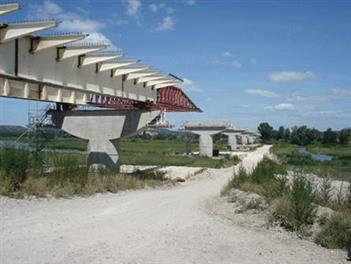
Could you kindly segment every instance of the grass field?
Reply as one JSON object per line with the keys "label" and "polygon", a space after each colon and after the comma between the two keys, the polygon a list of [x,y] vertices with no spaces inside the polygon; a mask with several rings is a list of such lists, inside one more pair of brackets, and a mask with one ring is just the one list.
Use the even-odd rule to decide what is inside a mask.
{"label": "grass field", "polygon": [[289,169],[303,169],[317,174],[318,175],[323,176],[327,175],[333,178],[342,180],[351,181],[351,144],[328,144],[324,145],[320,144],[316,145],[312,144],[307,146],[308,151],[314,154],[321,154],[330,155],[333,159],[330,161],[324,161],[322,162],[313,160],[310,155],[298,152],[297,150],[298,146],[293,144],[285,143],[275,143],[272,148],[272,152],[279,158],[287,165]]}
{"label": "grass field", "polygon": [[[147,165],[170,166],[185,166],[202,167],[217,168],[230,166],[238,163],[239,161],[237,157],[232,157],[226,156],[219,159],[214,159],[203,157],[183,155],[187,150],[185,138],[159,139],[147,139],[135,137],[120,140],[120,163],[127,165]],[[45,143],[47,148],[58,149],[86,151],[87,141],[71,137],[72,138],[56,138]],[[24,143],[29,143],[32,148],[39,144],[43,145],[40,138],[36,144],[27,137],[23,137],[19,142]],[[225,150],[226,146],[226,140],[218,140],[214,143],[214,147],[221,150]],[[198,144],[197,140],[194,140],[191,145],[191,152],[198,151]],[[16,137],[0,137],[0,140],[15,141]]]}

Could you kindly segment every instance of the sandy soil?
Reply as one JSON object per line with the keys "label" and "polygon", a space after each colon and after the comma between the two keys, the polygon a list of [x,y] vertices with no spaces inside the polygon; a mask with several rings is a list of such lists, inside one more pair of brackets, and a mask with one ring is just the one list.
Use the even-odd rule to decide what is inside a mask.
{"label": "sandy soil", "polygon": [[[218,169],[210,169],[183,184],[176,187],[125,192],[118,194],[97,195],[89,198],[59,199],[19,200],[0,198],[1,221],[0,248],[0,264],[29,263],[170,263],[226,263],[230,264],[283,263],[314,263],[323,264],[344,263],[345,252],[326,250],[310,242],[300,240],[284,233],[280,233],[242,226],[211,212],[206,205],[212,199],[217,199],[221,188],[232,174],[233,168]],[[244,166],[252,168],[268,151],[267,145],[249,154],[243,161]]]}

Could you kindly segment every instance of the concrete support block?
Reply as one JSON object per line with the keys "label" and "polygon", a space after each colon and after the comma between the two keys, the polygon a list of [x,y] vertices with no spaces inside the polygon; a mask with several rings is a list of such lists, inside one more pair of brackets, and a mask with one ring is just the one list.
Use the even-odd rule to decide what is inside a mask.
{"label": "concrete support block", "polygon": [[83,110],[79,111],[70,111],[56,112],[52,114],[54,124],[68,133],[79,138],[85,139],[89,141],[87,150],[88,154],[88,159],[87,161],[89,169],[103,166],[118,172],[120,167],[119,160],[119,148],[118,139],[134,135],[160,114],[160,111],[141,111],[143,110],[133,111],[103,110],[95,110],[91,111]]}
{"label": "concrete support block", "polygon": [[212,136],[208,134],[202,133],[201,135],[200,133],[199,146],[199,155],[202,156],[212,157],[213,155],[213,143]]}
{"label": "concrete support block", "polygon": [[246,135],[240,135],[241,140],[241,144],[243,145],[247,145],[247,139]]}
{"label": "concrete support block", "polygon": [[222,131],[212,130],[206,130],[202,129],[204,130],[188,130],[192,133],[196,134],[200,136],[199,141],[199,155],[205,157],[213,157],[213,141],[212,136],[221,132]]}
{"label": "concrete support block", "polygon": [[234,151],[238,149],[237,142],[237,135],[238,135],[237,133],[227,132],[226,133],[222,133],[227,136],[228,136],[228,146],[230,147],[231,151]]}
{"label": "concrete support block", "polygon": [[119,156],[120,156],[119,151],[119,140],[114,140],[112,141],[108,139],[99,138],[97,139],[93,139],[89,140],[87,148],[88,155],[87,160],[87,164],[88,168],[93,169],[97,169],[101,167],[112,169],[114,171],[119,172],[120,167]]}

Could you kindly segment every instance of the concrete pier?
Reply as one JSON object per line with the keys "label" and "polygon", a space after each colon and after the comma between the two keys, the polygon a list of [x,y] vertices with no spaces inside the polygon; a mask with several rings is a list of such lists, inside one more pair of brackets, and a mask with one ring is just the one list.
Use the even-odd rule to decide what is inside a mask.
{"label": "concrete pier", "polygon": [[118,139],[134,135],[160,114],[160,111],[146,111],[140,110],[132,111],[110,110],[79,110],[75,111],[69,111],[55,112],[51,115],[55,125],[70,134],[76,137],[89,140],[87,149],[88,155],[87,161],[89,169],[100,167],[103,167],[111,169],[116,172],[119,172],[120,167],[119,160],[119,148]]}
{"label": "concrete pier", "polygon": [[238,149],[237,137],[241,135],[241,134],[244,130],[236,128],[230,128],[225,130],[221,133],[227,136],[228,136],[228,145],[231,151],[239,150]]}
{"label": "concrete pier", "polygon": [[200,136],[199,141],[199,154],[200,156],[209,157],[213,157],[213,135],[217,134],[221,132],[229,126],[225,124],[215,125],[217,124],[213,124],[197,123],[191,124],[187,123],[189,124],[183,124],[183,128],[191,132],[192,133]]}

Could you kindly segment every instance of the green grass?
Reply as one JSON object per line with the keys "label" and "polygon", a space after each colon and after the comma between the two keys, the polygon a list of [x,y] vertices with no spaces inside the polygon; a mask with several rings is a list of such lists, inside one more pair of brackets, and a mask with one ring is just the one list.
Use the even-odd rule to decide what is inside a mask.
{"label": "green grass", "polygon": [[316,145],[308,145],[307,150],[314,154],[324,154],[332,156],[332,161],[324,161],[322,162],[313,160],[310,155],[303,153],[299,153],[297,150],[298,146],[293,144],[285,143],[277,143],[273,145],[271,150],[290,170],[297,169],[304,169],[304,170],[315,174],[319,176],[326,174],[335,179],[343,180],[347,181],[351,181],[351,144],[342,145],[340,144],[330,144],[324,145],[320,144]]}
{"label": "green grass", "polygon": [[346,210],[346,211],[335,213],[331,218],[327,220],[320,233],[315,238],[316,243],[328,248],[339,248],[348,249],[351,245],[351,210]]}
{"label": "green grass", "polygon": [[286,191],[286,178],[280,176],[288,174],[285,167],[268,158],[265,157],[262,161],[258,163],[255,169],[250,173],[246,172],[241,166],[238,171],[239,172],[233,174],[233,177],[229,180],[227,184],[222,191],[222,194],[224,194],[232,188],[236,188],[248,192],[254,192],[264,196],[267,198],[274,198],[280,195]]}
{"label": "green grass", "polygon": [[315,195],[312,188],[312,184],[300,173],[297,172],[291,184],[288,183],[286,176],[287,172],[285,166],[274,161],[268,158],[264,158],[251,173],[246,172],[243,168],[240,168],[238,172],[234,174],[222,191],[222,195],[227,193],[233,188],[239,189],[246,192],[254,192],[266,198],[268,202],[272,204],[273,211],[272,216],[275,222],[276,222],[288,229],[300,232],[307,226],[313,224],[316,214]]}
{"label": "green grass", "polygon": [[60,197],[68,197],[74,195],[86,195],[101,192],[115,192],[128,189],[142,188],[146,186],[155,186],[163,184],[168,181],[164,178],[164,174],[156,171],[137,172],[132,174],[116,174],[106,170],[99,171],[94,173],[89,173],[83,159],[79,156],[65,155],[51,156],[50,159],[52,163],[50,170],[44,170],[41,157],[37,154],[23,150],[5,149],[0,149],[0,195],[5,195],[15,197],[23,197],[27,195],[32,195],[42,197],[49,195]]}
{"label": "green grass", "polygon": [[[218,168],[231,166],[237,164],[240,160],[235,156],[230,158],[226,156],[219,159],[213,159],[204,157],[192,156],[186,156],[182,155],[186,152],[186,141],[184,138],[168,139],[145,139],[134,137],[135,138],[120,139],[120,163],[123,165],[145,165],[168,166],[188,166],[199,167]],[[46,146],[53,149],[59,149],[86,151],[87,141],[71,137],[72,138],[56,138],[48,142]],[[224,150],[226,146],[226,142],[223,140],[218,140],[215,144],[215,148]],[[25,143],[30,143],[31,147],[36,145],[26,137],[22,137],[20,142]],[[198,151],[198,142],[194,141],[191,146],[191,152]],[[16,139],[13,137],[1,137],[1,139],[11,141]],[[85,158],[82,154],[81,159]]]}

